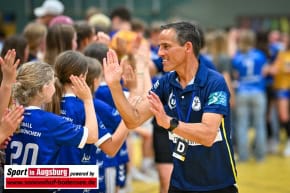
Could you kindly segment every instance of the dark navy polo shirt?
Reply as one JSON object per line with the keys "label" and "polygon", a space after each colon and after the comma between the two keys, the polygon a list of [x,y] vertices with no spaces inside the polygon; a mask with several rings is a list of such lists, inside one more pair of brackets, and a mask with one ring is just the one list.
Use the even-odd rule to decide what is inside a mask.
{"label": "dark navy polo shirt", "polygon": [[[169,116],[176,117],[183,122],[194,123],[201,123],[203,113],[214,113],[223,115],[223,119],[216,137],[214,144],[210,147],[204,146],[193,141],[189,141],[189,145],[187,151],[185,161],[180,161],[179,159],[173,158],[174,167],[171,179],[170,185],[178,189],[186,191],[207,191],[219,189],[232,185],[236,183],[236,172],[233,154],[232,144],[230,135],[231,131],[230,124],[230,106],[229,104],[230,94],[223,76],[217,72],[208,68],[204,65],[199,65],[197,73],[192,84],[188,85],[183,89],[179,83],[176,72],[171,72],[166,74],[153,85],[152,91],[156,93],[160,98],[164,106],[165,111]],[[169,133],[169,138],[172,142],[172,147],[176,146],[176,140],[181,137],[173,133]]]}

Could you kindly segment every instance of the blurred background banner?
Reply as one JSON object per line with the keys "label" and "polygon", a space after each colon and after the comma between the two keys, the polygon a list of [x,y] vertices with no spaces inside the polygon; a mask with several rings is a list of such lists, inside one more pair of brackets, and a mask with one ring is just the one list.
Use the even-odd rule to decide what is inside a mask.
{"label": "blurred background banner", "polygon": [[[285,32],[289,32],[289,26],[290,12],[289,14],[290,1],[286,0],[262,0],[264,1],[256,0],[198,0],[147,0],[145,1],[137,0],[61,0],[65,7],[64,14],[70,16],[75,20],[80,19],[84,16],[86,11],[89,7],[94,6],[98,8],[108,15],[112,9],[122,5],[128,7],[134,16],[143,19],[148,22],[155,20],[179,19],[194,20],[200,23],[207,28],[225,28],[231,26],[250,26],[254,29],[262,29],[266,30],[273,29],[278,29]],[[0,3],[0,29],[4,30],[6,34],[10,34],[16,31],[21,31],[27,22],[34,19],[33,9],[42,5],[43,0],[12,0],[6,1],[2,0]]]}

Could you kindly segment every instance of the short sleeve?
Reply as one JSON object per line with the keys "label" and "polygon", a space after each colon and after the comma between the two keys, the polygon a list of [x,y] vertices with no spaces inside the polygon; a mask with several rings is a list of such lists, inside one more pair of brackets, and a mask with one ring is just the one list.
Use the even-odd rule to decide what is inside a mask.
{"label": "short sleeve", "polygon": [[207,89],[207,94],[205,97],[205,101],[204,112],[217,113],[217,114],[228,115],[230,106],[229,103],[230,98],[230,94],[228,89],[226,83],[222,77],[221,77],[217,79],[214,79],[214,81],[209,82]]}

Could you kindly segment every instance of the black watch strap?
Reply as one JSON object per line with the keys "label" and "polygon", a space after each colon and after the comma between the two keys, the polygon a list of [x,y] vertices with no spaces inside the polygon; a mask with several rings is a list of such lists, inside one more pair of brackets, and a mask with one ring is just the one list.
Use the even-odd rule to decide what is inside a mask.
{"label": "black watch strap", "polygon": [[169,126],[168,131],[172,132],[177,126],[178,128],[179,120],[177,118],[173,117],[170,121],[170,128]]}

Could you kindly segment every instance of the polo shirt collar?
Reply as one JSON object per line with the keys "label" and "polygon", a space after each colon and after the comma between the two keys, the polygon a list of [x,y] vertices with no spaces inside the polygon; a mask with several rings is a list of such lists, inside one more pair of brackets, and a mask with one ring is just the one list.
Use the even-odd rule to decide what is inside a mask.
{"label": "polo shirt collar", "polygon": [[[199,87],[203,87],[205,86],[208,75],[208,71],[209,71],[207,67],[200,63],[194,80],[194,84]],[[172,72],[171,76],[169,81],[171,82],[169,83],[176,87],[181,88],[181,86],[177,80],[176,81],[177,77],[177,73],[175,72],[176,71]]]}

